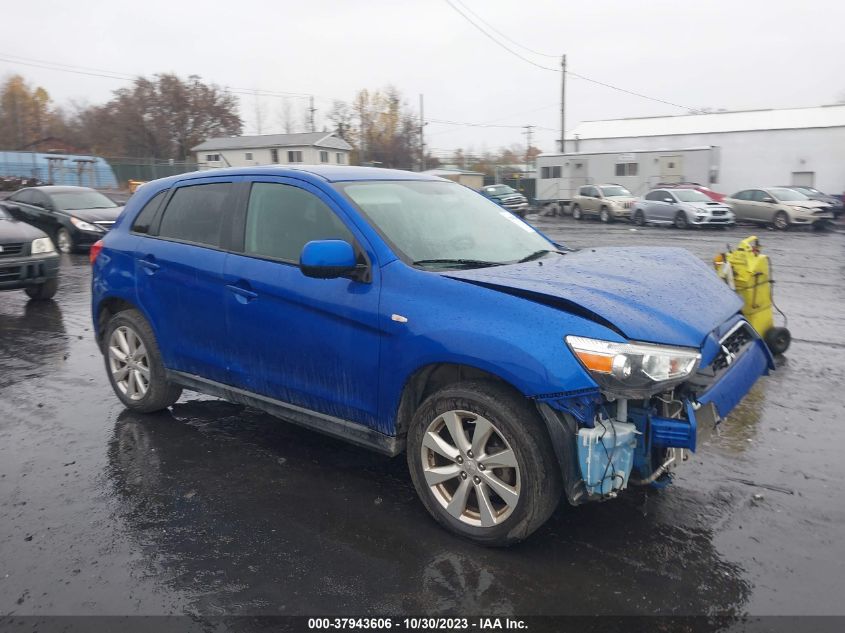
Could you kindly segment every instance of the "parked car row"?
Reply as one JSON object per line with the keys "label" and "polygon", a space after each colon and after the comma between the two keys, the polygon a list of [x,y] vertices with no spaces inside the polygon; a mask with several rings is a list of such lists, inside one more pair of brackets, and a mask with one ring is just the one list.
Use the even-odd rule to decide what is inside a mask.
{"label": "parked car row", "polygon": [[730,196],[725,196],[695,183],[681,183],[659,186],[638,199],[622,186],[615,184],[590,185],[582,186],[570,204],[573,219],[580,220],[588,216],[595,216],[606,223],[625,218],[640,226],[651,224],[672,225],[680,229],[709,225],[732,226],[738,221],[742,221],[771,225],[780,230],[799,225],[822,226],[842,213],[842,201],[808,187],[773,187],[743,190]]}
{"label": "parked car row", "polygon": [[0,204],[0,290],[23,289],[31,299],[50,299],[57,293],[59,260],[57,251],[69,253],[88,248],[105,235],[115,222],[123,208],[98,191],[84,187],[62,186],[35,186],[18,190]]}

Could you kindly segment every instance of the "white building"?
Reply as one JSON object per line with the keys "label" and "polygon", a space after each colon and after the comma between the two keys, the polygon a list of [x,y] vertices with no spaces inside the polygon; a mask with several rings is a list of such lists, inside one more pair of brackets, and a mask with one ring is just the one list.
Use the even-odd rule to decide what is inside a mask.
{"label": "white building", "polygon": [[552,192],[567,191],[576,183],[621,182],[637,193],[658,181],[695,181],[728,194],[747,188],[777,185],[809,185],[828,193],[841,194],[845,189],[845,104],[816,107],[746,111],[581,122],[567,141],[566,154],[544,154],[538,157],[538,199],[567,198]]}
{"label": "white building", "polygon": [[304,133],[227,137],[212,138],[192,148],[200,169],[279,164],[335,164],[348,165],[352,146],[344,140],[329,132],[309,132]]}

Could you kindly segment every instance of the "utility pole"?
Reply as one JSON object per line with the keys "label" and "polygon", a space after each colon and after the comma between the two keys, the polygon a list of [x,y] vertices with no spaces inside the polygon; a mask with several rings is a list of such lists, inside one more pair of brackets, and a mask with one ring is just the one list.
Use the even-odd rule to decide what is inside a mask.
{"label": "utility pole", "polygon": [[419,141],[420,143],[420,171],[424,171],[426,166],[425,161],[425,153],[424,130],[425,123],[424,114],[424,98],[422,94],[419,95],[420,107]]}
{"label": "utility pole", "polygon": [[525,157],[526,171],[529,171],[531,166],[530,159],[530,152],[532,145],[533,128],[536,126],[530,125],[524,126],[527,139],[526,144],[527,142]]}
{"label": "utility pole", "polygon": [[314,97],[310,95],[309,101],[310,105],[309,110],[310,132],[316,132],[315,125],[315,117],[314,117],[316,110],[314,106]]}
{"label": "utility pole", "polygon": [[561,153],[565,153],[565,97],[566,75],[566,55],[562,55],[561,66],[561,97],[560,112],[561,116],[560,133],[560,149]]}

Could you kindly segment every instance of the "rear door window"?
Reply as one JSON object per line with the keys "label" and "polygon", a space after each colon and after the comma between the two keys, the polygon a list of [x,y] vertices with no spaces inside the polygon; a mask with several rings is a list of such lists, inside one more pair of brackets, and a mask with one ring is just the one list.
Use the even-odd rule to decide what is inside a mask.
{"label": "rear door window", "polygon": [[176,189],[165,210],[158,231],[160,237],[215,247],[220,247],[224,223],[224,218],[227,214],[231,191],[233,187],[233,183],[209,183],[181,187]]}
{"label": "rear door window", "polygon": [[252,185],[248,205],[245,232],[244,250],[246,254],[298,263],[302,249],[307,242],[317,240],[338,239],[353,243],[354,239],[350,231],[333,211],[314,194],[294,186],[275,183],[258,183]]}

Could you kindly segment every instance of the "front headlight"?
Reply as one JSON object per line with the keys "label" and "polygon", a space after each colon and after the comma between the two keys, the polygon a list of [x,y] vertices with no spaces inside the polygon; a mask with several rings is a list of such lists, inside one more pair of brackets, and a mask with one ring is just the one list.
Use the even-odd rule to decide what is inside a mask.
{"label": "front headlight", "polygon": [[77,228],[84,231],[95,232],[103,232],[103,229],[93,224],[86,222],[75,217],[70,217],[70,222]]}
{"label": "front headlight", "polygon": [[641,343],[619,343],[574,336],[566,336],[566,343],[605,393],[617,397],[641,399],[666,390],[682,382],[697,369],[701,357],[698,351],[692,349]]}
{"label": "front headlight", "polygon": [[792,209],[800,213],[812,213],[812,210],[805,207],[799,206],[793,206]]}
{"label": "front headlight", "polygon": [[32,241],[31,248],[31,255],[54,252],[55,248],[52,241],[49,237],[45,237],[41,238],[38,238]]}

